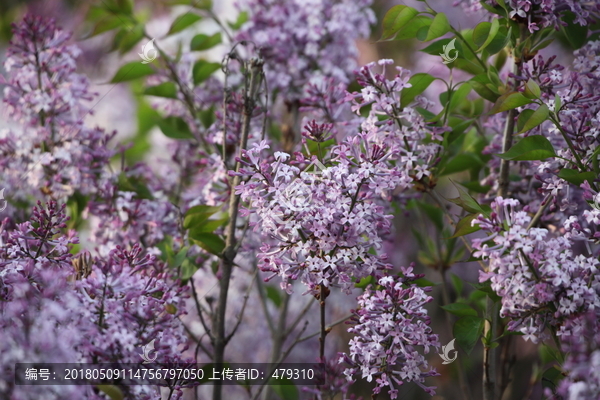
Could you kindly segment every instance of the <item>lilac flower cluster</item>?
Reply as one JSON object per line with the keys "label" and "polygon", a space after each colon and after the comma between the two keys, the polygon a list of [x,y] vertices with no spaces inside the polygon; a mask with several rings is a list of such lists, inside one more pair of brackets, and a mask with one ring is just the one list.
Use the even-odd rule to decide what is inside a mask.
{"label": "lilac flower cluster", "polygon": [[236,35],[236,41],[245,40],[253,43],[261,49],[261,54],[265,61],[266,74],[270,89],[281,91],[287,100],[295,100],[302,97],[305,84],[318,76],[334,78],[338,82],[348,83],[352,72],[356,67],[357,50],[355,40],[369,36],[371,24],[375,23],[375,15],[369,7],[373,0],[311,0],[310,2],[297,0],[246,0],[239,3],[239,9],[248,11],[249,19]]}
{"label": "lilac flower cluster", "polygon": [[[81,256],[76,259],[70,254],[71,247],[79,242],[73,230],[66,234],[62,232],[66,226],[65,207],[50,201],[47,208],[35,207],[31,220],[14,226],[10,219],[5,219],[0,227],[0,328],[3,332],[3,339],[0,345],[0,370],[6,373],[0,381],[0,393],[6,398],[33,399],[41,396],[33,387],[17,387],[9,380],[16,362],[139,362],[138,349],[153,339],[157,339],[160,362],[182,362],[181,352],[186,349],[187,340],[178,317],[185,313],[183,287],[171,279],[165,265],[156,261],[155,256],[143,255],[139,245],[127,250],[117,247],[106,259]],[[64,398],[68,396],[95,399],[90,388],[57,386],[45,398]],[[131,394],[141,399],[157,398],[156,387],[131,387]]]}
{"label": "lilac flower cluster", "polygon": [[[58,198],[71,195],[77,190],[85,194],[94,193],[99,183],[107,179],[104,169],[113,153],[105,146],[112,136],[97,128],[87,128],[82,121],[88,111],[82,102],[92,100],[87,78],[75,72],[75,60],[80,53],[76,46],[66,44],[71,35],[55,27],[53,21],[27,15],[20,24],[14,26],[14,35],[4,66],[9,75],[7,82],[0,81],[4,86],[4,99],[10,116],[26,127],[22,133],[7,132],[0,140],[0,156],[5,173],[2,184],[9,189],[14,199],[23,199],[32,194],[39,195],[39,190]],[[24,187],[23,178],[30,184]],[[26,191],[27,186],[33,188],[32,192]]]}
{"label": "lilac flower cluster", "polygon": [[[600,5],[592,1],[588,2],[584,1],[566,0],[509,0],[505,3],[509,8],[509,18],[526,21],[528,25],[528,30],[532,33],[542,28],[551,27],[557,29],[561,26],[567,26],[561,19],[568,10],[573,13],[575,17],[574,22],[583,26],[594,23],[600,15]],[[469,12],[477,12],[483,9],[481,2],[491,6],[496,6],[499,4],[494,0],[458,0],[453,3],[454,6],[460,5]]]}
{"label": "lilac flower cluster", "polygon": [[559,330],[558,335],[561,335],[562,324],[577,315],[600,306],[599,279],[597,275],[599,262],[596,258],[573,254],[572,243],[565,236],[551,237],[547,229],[528,226],[532,218],[524,211],[518,209],[520,204],[517,200],[498,197],[492,204],[492,211],[489,218],[481,215],[472,222],[491,235],[481,238],[473,239],[474,256],[489,260],[489,272],[480,271],[480,282],[490,280],[492,288],[502,299],[501,317],[510,317],[509,330],[523,332],[525,340],[530,340],[535,343],[544,338],[546,326]]}
{"label": "lilac flower cluster", "polygon": [[[429,288],[420,288],[413,281],[423,275],[412,274],[412,267],[402,269],[402,276],[380,276],[376,288],[368,287],[363,294],[358,297],[358,309],[354,311],[353,326],[347,330],[356,335],[350,342],[349,355],[343,354],[339,361],[348,363],[351,367],[347,369],[345,373],[350,381],[357,372],[370,383],[375,378],[376,386],[373,393],[378,393],[386,387],[391,398],[396,400],[398,393],[397,387],[408,381],[413,381],[431,395],[435,394],[435,387],[426,387],[423,380],[427,377],[440,375],[434,369],[430,368],[423,354],[428,354],[430,347],[440,347],[438,337],[429,326],[430,320],[424,305],[434,299],[425,293]],[[418,350],[422,346],[423,355]]]}
{"label": "lilac flower cluster", "polygon": [[560,381],[556,394],[564,399],[594,400],[600,396],[600,329],[598,309],[588,312],[573,320],[568,322],[568,334],[562,337],[562,350],[567,355],[561,369],[567,372],[567,377]]}

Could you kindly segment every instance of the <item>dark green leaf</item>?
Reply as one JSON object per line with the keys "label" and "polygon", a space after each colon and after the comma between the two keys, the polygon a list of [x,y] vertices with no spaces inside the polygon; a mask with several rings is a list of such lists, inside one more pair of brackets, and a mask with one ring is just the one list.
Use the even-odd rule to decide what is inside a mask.
{"label": "dark green leaf", "polygon": [[578,49],[584,45],[587,41],[588,33],[588,26],[582,26],[575,22],[575,15],[571,12],[567,12],[563,14],[562,20],[567,22],[567,26],[561,26],[561,30],[571,45],[574,49]]}
{"label": "dark green leaf", "polygon": [[172,24],[167,34],[168,35],[174,34],[179,32],[185,29],[202,19],[202,17],[196,14],[190,12],[186,12],[186,13],[176,18]]}
{"label": "dark green leaf", "polygon": [[496,102],[500,96],[500,95],[497,89],[486,74],[481,74],[472,78],[469,82],[474,91],[482,97],[487,100],[492,102]]}
{"label": "dark green leaf", "polygon": [[282,302],[281,293],[280,294],[281,291],[274,287],[270,286],[265,286],[267,298],[271,300],[274,304],[275,306],[279,308]]}
{"label": "dark green leaf", "polygon": [[463,303],[453,303],[440,307],[443,309],[453,314],[461,317],[472,316],[477,316],[477,311],[468,305]]}
{"label": "dark green leaf", "polygon": [[469,153],[462,153],[464,154],[459,154],[452,158],[444,167],[439,176],[449,175],[471,169],[475,165],[481,165],[482,161],[477,157],[473,154]]}
{"label": "dark green leaf", "polygon": [[403,5],[396,5],[389,10],[384,17],[382,24],[383,30],[381,40],[391,39],[399,31],[414,17],[418,14],[418,11],[414,8]]}
{"label": "dark green leaf", "polygon": [[221,237],[215,234],[211,233],[196,233],[191,229],[188,236],[197,244],[205,250],[213,254],[218,255],[222,252],[225,247],[225,243]]}
{"label": "dark green leaf", "polygon": [[493,114],[505,111],[526,105],[531,103],[531,100],[525,97],[522,93],[516,92],[510,92],[500,96],[496,102],[490,113]]}
{"label": "dark green leaf", "polygon": [[196,218],[205,214],[194,214],[188,217],[192,220],[191,227],[194,231],[199,233],[204,232],[214,232],[218,228],[224,225],[229,221],[228,217],[222,218],[215,220],[207,219],[202,221],[202,223],[198,223]]}
{"label": "dark green leaf", "polygon": [[490,210],[489,206],[481,205],[465,190],[462,187],[455,185],[459,193],[459,197],[448,200],[458,205],[466,211],[470,213],[479,214],[483,214],[489,217]]}
{"label": "dark green leaf", "polygon": [[545,136],[537,135],[532,135],[522,139],[510,148],[506,153],[500,154],[498,156],[503,159],[520,161],[527,160],[543,160],[556,155],[552,145]]}
{"label": "dark green leaf", "polygon": [[155,86],[148,87],[144,90],[144,94],[149,95],[168,98],[177,99],[177,89],[175,84],[171,82],[165,82]]}
{"label": "dark green leaf", "polygon": [[549,114],[549,110],[546,104],[542,104],[537,110],[523,110],[526,111],[532,111],[525,114],[525,117],[522,112],[518,119],[517,124],[518,133],[522,133],[530,130],[536,127],[541,124],[548,119]]}
{"label": "dark green leaf", "polygon": [[190,47],[192,51],[201,51],[209,49],[215,46],[220,43],[221,43],[222,39],[221,33],[219,31],[213,35],[209,36],[204,34],[199,34],[193,37]]}
{"label": "dark green leaf", "polygon": [[561,371],[555,367],[551,367],[545,371],[542,376],[542,386],[545,390],[545,388],[549,388],[552,392],[556,392],[556,388],[560,381],[564,377]]}
{"label": "dark green leaf", "polygon": [[154,199],[149,189],[142,183],[140,179],[135,178],[131,179],[124,173],[126,172],[121,172],[118,176],[117,188],[121,191],[125,191],[132,192],[136,193],[139,198],[144,199]]}
{"label": "dark green leaf", "polygon": [[403,108],[410,104],[414,100],[416,96],[421,94],[436,78],[426,73],[416,73],[409,79],[409,83],[413,86],[402,89],[401,94],[400,106]]}
{"label": "dark green leaf", "polygon": [[579,186],[586,181],[590,182],[590,184],[598,177],[593,171],[588,171],[580,173],[578,170],[564,168],[559,171],[558,176],[563,179],[570,183],[575,184],[573,185]]}
{"label": "dark green leaf", "polygon": [[453,286],[456,292],[457,296],[461,296],[463,289],[463,282],[461,278],[456,275],[457,274],[452,273],[450,275]]}
{"label": "dark green leaf", "polygon": [[479,224],[472,225],[472,221],[479,215],[477,214],[470,214],[460,220],[457,224],[455,228],[454,234],[449,238],[454,238],[467,235],[474,232],[480,230]]}
{"label": "dark green leaf", "polygon": [[182,264],[186,258],[187,254],[189,248],[186,246],[181,249],[174,258],[174,261],[172,266],[173,268],[177,268],[182,265]]}
{"label": "dark green leaf", "polygon": [[[285,379],[271,380],[269,382],[271,389],[283,400],[299,400],[299,392],[293,381],[286,378]],[[276,381],[279,384],[275,384]]]}
{"label": "dark green leaf", "polygon": [[482,333],[484,326],[484,319],[476,316],[465,316],[456,321],[454,325],[453,334],[459,346],[468,354],[470,354]]}
{"label": "dark green leaf", "polygon": [[421,202],[417,202],[419,208],[425,212],[425,213],[434,224],[440,232],[443,228],[443,211],[439,208],[427,203]]}
{"label": "dark green leaf", "polygon": [[209,78],[211,74],[221,68],[221,65],[218,63],[213,63],[203,60],[199,60],[194,64],[193,69],[193,79],[195,86]]}
{"label": "dark green leaf", "polygon": [[193,139],[194,137],[189,127],[182,117],[170,116],[162,119],[157,122],[158,125],[162,132],[168,137],[175,139]]}
{"label": "dark green leaf", "polygon": [[413,281],[418,287],[433,287],[439,285],[439,283],[436,283],[424,278],[419,278]]}
{"label": "dark green leaf", "polygon": [[147,64],[143,64],[139,61],[135,61],[126,64],[121,67],[114,76],[109,83],[119,83],[133,80],[142,77],[154,74],[155,72],[152,67]]}
{"label": "dark green leaf", "polygon": [[481,283],[475,283],[469,282],[469,284],[477,290],[485,293],[493,302],[497,302],[501,300],[501,299],[491,287],[491,283],[488,279],[488,281]]}

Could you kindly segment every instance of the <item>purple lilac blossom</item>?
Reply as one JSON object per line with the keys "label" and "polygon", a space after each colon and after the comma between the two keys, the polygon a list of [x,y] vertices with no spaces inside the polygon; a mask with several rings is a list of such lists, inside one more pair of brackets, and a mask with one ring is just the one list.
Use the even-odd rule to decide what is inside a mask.
{"label": "purple lilac blossom", "polygon": [[[437,335],[432,333],[429,317],[424,305],[434,299],[425,292],[432,289],[418,287],[413,281],[424,275],[414,275],[411,268],[401,268],[402,276],[380,276],[377,280],[378,286],[374,287],[369,286],[358,298],[358,309],[354,311],[353,326],[347,330],[355,335],[350,344],[349,354],[343,354],[339,360],[351,366],[345,370],[348,380],[352,380],[354,375],[360,373],[362,378],[370,382],[375,380],[374,394],[379,393],[383,389],[387,389],[391,399],[397,399],[398,387],[405,382],[414,382],[431,395],[435,395],[435,387],[424,386],[425,377],[440,375],[428,363],[423,354],[428,354],[431,347],[439,348],[440,344]],[[422,346],[423,355],[419,351]]]}

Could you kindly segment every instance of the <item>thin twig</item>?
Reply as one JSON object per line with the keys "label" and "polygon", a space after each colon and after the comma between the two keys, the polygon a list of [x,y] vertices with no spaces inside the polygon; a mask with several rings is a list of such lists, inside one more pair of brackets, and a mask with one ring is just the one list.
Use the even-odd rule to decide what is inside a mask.
{"label": "thin twig", "polygon": [[243,317],[248,300],[254,281],[257,277],[258,269],[256,269],[252,277],[252,280],[248,287],[248,288],[244,296],[244,300],[243,303],[242,308],[238,317],[236,324],[233,329],[231,333],[227,336],[225,342],[228,343],[234,335],[239,327]]}

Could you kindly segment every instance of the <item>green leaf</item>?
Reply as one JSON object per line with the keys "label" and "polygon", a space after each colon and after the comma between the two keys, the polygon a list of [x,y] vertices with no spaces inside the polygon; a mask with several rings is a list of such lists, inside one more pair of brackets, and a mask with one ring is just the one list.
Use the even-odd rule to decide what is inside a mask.
{"label": "green leaf", "polygon": [[430,26],[433,20],[433,19],[427,16],[421,15],[416,15],[400,30],[399,30],[393,40],[399,40],[412,39],[417,37],[419,31],[423,28],[426,33],[426,28]]}
{"label": "green leaf", "polygon": [[219,255],[223,251],[225,247],[225,243],[221,237],[213,233],[197,233],[193,231],[195,230],[190,230],[189,237],[197,244],[205,250],[212,254]]}
{"label": "green leaf", "polygon": [[355,283],[355,287],[357,288],[364,289],[370,284],[374,284],[375,282],[375,278],[371,275],[361,279],[359,282]]}
{"label": "green leaf", "polygon": [[471,169],[475,165],[483,165],[482,161],[476,156],[470,153],[463,153],[457,155],[450,160],[444,167],[442,171],[440,171],[439,176],[444,176]]}
{"label": "green leaf", "polygon": [[177,268],[182,265],[182,264],[186,258],[189,248],[186,246],[180,250],[174,258],[174,261],[172,266],[173,268]]}
{"label": "green leaf", "polygon": [[155,86],[147,87],[144,91],[144,95],[149,95],[168,98],[177,99],[177,90],[176,85],[172,82],[165,82]]}
{"label": "green leaf", "polygon": [[[214,220],[210,219],[205,220],[200,224],[192,224],[194,231],[199,233],[204,232],[214,232],[217,228],[221,227],[227,223],[230,218],[226,217],[218,219]],[[195,217],[202,215],[203,214],[195,214],[191,216],[193,222]]]}
{"label": "green leaf", "polygon": [[451,27],[445,14],[443,13],[438,13],[434,18],[431,24],[428,28],[426,37],[425,37],[424,41],[430,41],[444,35],[450,31]]}
{"label": "green leaf", "polygon": [[530,130],[538,126],[548,119],[549,114],[549,110],[546,104],[542,104],[538,109],[534,111],[529,109],[523,111],[531,111],[527,113],[521,113],[518,118],[517,125],[518,133],[522,133]]}
{"label": "green leaf", "polygon": [[501,299],[491,287],[491,283],[489,280],[482,283],[474,283],[470,282],[468,283],[478,291],[480,291],[484,293],[494,302],[499,302]]}
{"label": "green leaf", "polygon": [[524,138],[514,145],[505,153],[497,155],[502,159],[519,161],[528,160],[543,160],[550,157],[555,157],[556,154],[551,143],[544,136],[538,135],[533,135]]}
{"label": "green leaf", "polygon": [[529,79],[526,83],[525,85],[525,89],[523,93],[524,96],[530,99],[539,99],[541,95],[541,90],[539,86],[533,79]]}
{"label": "green leaf", "polygon": [[443,228],[443,211],[439,208],[427,203],[421,202],[417,202],[419,208],[425,212],[425,213],[434,224],[440,232]]}
{"label": "green leaf", "polygon": [[[420,51],[431,55],[438,56],[445,51],[442,48],[456,38],[447,38],[445,39],[441,39],[432,43],[428,46],[420,50]],[[458,57],[460,58],[463,50],[461,41],[455,41],[455,46],[458,53]],[[452,51],[452,55],[454,55],[454,51]]]}
{"label": "green leaf", "polygon": [[172,24],[166,36],[180,32],[202,19],[202,17],[196,14],[190,13],[192,12],[188,12],[176,18]]}
{"label": "green leaf", "polygon": [[175,139],[193,139],[194,137],[189,127],[182,117],[170,116],[162,119],[157,122],[158,126],[165,135],[166,136]]}
{"label": "green leaf", "polygon": [[484,326],[484,319],[476,316],[466,316],[457,320],[454,326],[453,333],[459,346],[468,354],[470,354],[482,333]]}
{"label": "green leaf", "polygon": [[383,32],[380,40],[385,40],[390,39],[398,33],[413,17],[417,16],[419,12],[414,8],[403,5],[396,5],[389,10],[384,17],[382,22]]}
{"label": "green leaf", "polygon": [[410,78],[408,82],[412,85],[401,90],[401,95],[400,106],[403,108],[410,104],[414,100],[416,96],[421,94],[436,78],[426,73],[417,73]]}
{"label": "green leaf", "polygon": [[269,384],[271,388],[281,399],[286,400],[299,400],[299,392],[293,381],[286,378],[284,379],[270,380]]}
{"label": "green leaf", "polygon": [[242,27],[244,23],[248,21],[248,13],[245,11],[239,13],[237,18],[235,22],[233,23],[228,22],[228,25],[234,30],[238,30]]}
{"label": "green leaf", "polygon": [[475,52],[479,52],[486,48],[492,41],[495,37],[498,32],[500,27],[499,22],[497,18],[493,18],[491,23],[489,22],[481,22],[474,28],[473,33],[473,42],[478,48]]}
{"label": "green leaf", "polygon": [[124,399],[124,395],[120,388],[118,386],[114,385],[96,385],[96,389],[97,388],[102,392],[108,396],[111,400],[122,400]]}
{"label": "green leaf", "polygon": [[567,22],[567,26],[561,26],[561,30],[567,39],[570,44],[574,49],[578,49],[584,45],[587,41],[588,33],[588,26],[582,26],[575,22],[575,15],[570,11],[564,13],[561,19],[565,22]]}
{"label": "green leaf", "polygon": [[472,221],[480,214],[470,214],[460,220],[457,224],[455,228],[454,234],[449,238],[455,238],[467,235],[480,230],[479,224],[472,225]]}
{"label": "green leaf", "polygon": [[221,43],[222,39],[221,33],[219,31],[213,35],[209,36],[204,34],[199,34],[193,37],[190,47],[192,51],[201,51],[209,49]]}
{"label": "green leaf", "polygon": [[485,205],[481,205],[465,190],[462,187],[455,185],[459,193],[459,197],[448,200],[458,205],[466,211],[470,213],[477,214],[483,214],[489,217],[491,211],[490,207]]}
{"label": "green leaf", "polygon": [[154,74],[155,73],[154,69],[147,64],[143,64],[139,61],[135,61],[126,64],[119,68],[117,72],[113,77],[109,83],[119,83],[133,80],[142,77]]}
{"label": "green leaf", "polygon": [[531,100],[525,97],[522,93],[518,92],[510,92],[501,96],[498,99],[489,114],[494,114],[512,109],[526,105],[531,103]]}
{"label": "green leaf", "polygon": [[208,129],[214,123],[216,119],[215,111],[214,110],[214,106],[211,106],[211,107],[205,110],[200,111],[199,114],[199,118],[202,123],[204,127]]}
{"label": "green leaf", "polygon": [[[218,206],[197,205],[189,209],[185,214],[183,225],[184,229],[198,228],[203,224],[214,214],[220,211],[222,207]],[[201,229],[199,232],[203,232]]]}
{"label": "green leaf", "polygon": [[280,294],[281,291],[274,287],[270,286],[265,286],[267,298],[271,300],[277,308],[279,308],[282,302],[281,293]]}
{"label": "green leaf", "polygon": [[417,285],[419,287],[434,287],[440,284],[441,283],[436,283],[424,278],[419,278],[413,281],[413,283]]}
{"label": "green leaf", "polygon": [[221,68],[221,65],[218,63],[213,63],[203,60],[199,60],[194,64],[193,69],[193,79],[195,86],[209,78],[211,74]]}
{"label": "green leaf", "polygon": [[593,171],[588,171],[580,173],[578,170],[572,169],[562,168],[558,174],[558,178],[559,177],[574,185],[579,186],[586,181],[590,182],[591,185],[597,176]]}
{"label": "green leaf", "polygon": [[143,24],[137,24],[134,28],[130,30],[126,30],[124,34],[120,38],[120,40],[116,44],[119,49],[119,53],[122,54],[126,53],[129,51],[144,38],[144,32],[145,28]]}
{"label": "green leaf", "polygon": [[185,258],[187,259],[184,259],[181,265],[181,280],[186,281],[191,278],[198,269],[199,269],[197,265],[192,262],[189,258]]}
{"label": "green leaf", "polygon": [[461,278],[456,275],[457,274],[452,273],[450,276],[453,285],[456,292],[457,296],[461,296],[463,288],[463,282]]}
{"label": "green leaf", "polygon": [[135,178],[131,179],[127,176],[125,172],[121,172],[118,176],[117,186],[120,191],[135,192],[139,198],[144,199],[154,199],[149,189],[142,183],[140,179]]}
{"label": "green leaf", "polygon": [[564,378],[564,376],[560,370],[553,366],[545,371],[542,376],[542,388],[549,388],[553,392],[555,392],[560,380]]}
{"label": "green leaf", "polygon": [[487,74],[480,74],[470,79],[469,83],[475,92],[485,99],[492,102],[496,102],[500,96],[497,88],[491,81]]}
{"label": "green leaf", "polygon": [[462,317],[471,316],[477,316],[477,311],[468,305],[463,303],[453,303],[440,307],[452,314]]}

